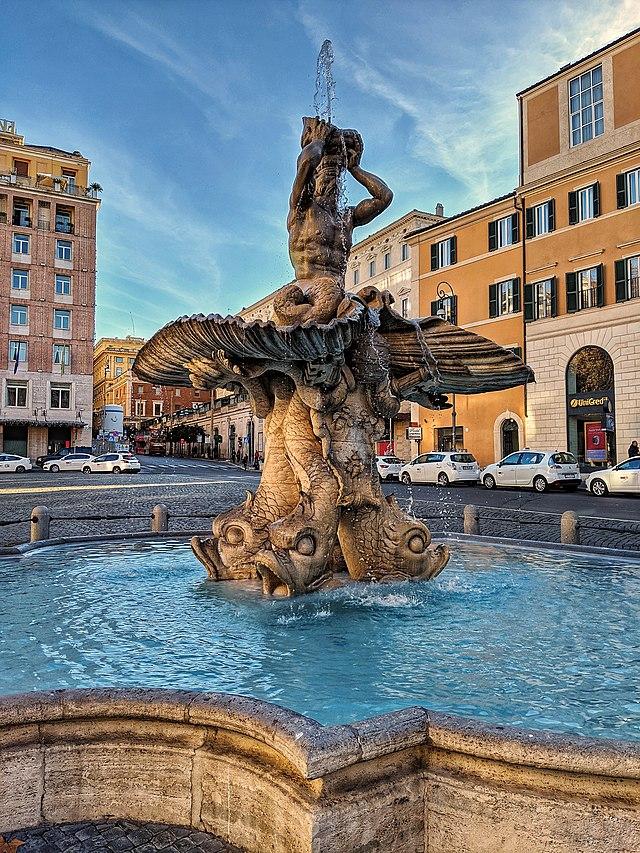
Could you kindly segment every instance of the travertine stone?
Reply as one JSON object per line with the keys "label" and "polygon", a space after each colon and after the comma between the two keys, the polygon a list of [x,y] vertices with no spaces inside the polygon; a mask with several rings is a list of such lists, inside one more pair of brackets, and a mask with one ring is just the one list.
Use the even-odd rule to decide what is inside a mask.
{"label": "travertine stone", "polygon": [[43,791],[43,753],[38,745],[25,746],[24,748],[7,748],[0,743],[0,834],[22,826],[35,826],[41,821],[41,803]]}

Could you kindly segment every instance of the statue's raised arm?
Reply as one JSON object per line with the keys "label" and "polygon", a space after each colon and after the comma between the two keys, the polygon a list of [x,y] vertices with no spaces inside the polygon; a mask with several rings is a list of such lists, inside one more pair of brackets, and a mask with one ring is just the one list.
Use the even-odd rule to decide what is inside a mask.
{"label": "statue's raised arm", "polygon": [[369,223],[389,206],[393,199],[393,193],[384,181],[376,175],[361,168],[360,161],[364,147],[360,134],[354,131],[344,131],[343,135],[347,154],[347,169],[354,179],[363,186],[371,194],[371,198],[363,200],[352,209],[352,227],[358,227]]}

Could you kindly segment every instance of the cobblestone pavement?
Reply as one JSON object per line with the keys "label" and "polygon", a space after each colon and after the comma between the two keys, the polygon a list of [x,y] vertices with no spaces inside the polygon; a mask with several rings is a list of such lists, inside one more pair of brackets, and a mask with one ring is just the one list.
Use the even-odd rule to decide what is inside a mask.
{"label": "cobblestone pavement", "polygon": [[140,823],[128,821],[109,821],[100,823],[88,822],[41,827],[22,830],[0,836],[0,850],[24,853],[91,853],[99,851],[106,853],[155,853],[159,851],[166,853],[242,853],[238,849],[225,844],[217,837],[193,829],[154,823]]}
{"label": "cobblestone pavement", "polygon": [[[260,474],[225,462],[165,457],[143,457],[141,475],[84,475],[80,473],[54,474],[38,471],[20,475],[3,475],[0,479],[0,545],[9,545],[27,541],[29,536],[28,518],[34,505],[47,505],[54,517],[50,535],[87,535],[100,531],[106,533],[141,532],[150,529],[151,509],[160,501],[169,507],[171,531],[209,530],[212,516],[244,500],[247,489],[256,489]],[[581,518],[583,544],[640,550],[640,497],[610,497],[598,499],[584,492],[539,494],[520,489],[489,491],[482,488],[414,486],[409,490],[402,483],[384,484],[385,492],[396,494],[401,504],[427,520],[433,531],[448,530],[452,532],[462,530],[462,507],[470,502],[480,507],[482,534],[520,539],[540,539],[559,542],[559,516],[565,510],[575,510]],[[80,516],[100,516],[102,520],[60,520],[60,516],[76,518]],[[132,516],[127,521],[104,516]],[[2,525],[23,518],[22,524]]]}

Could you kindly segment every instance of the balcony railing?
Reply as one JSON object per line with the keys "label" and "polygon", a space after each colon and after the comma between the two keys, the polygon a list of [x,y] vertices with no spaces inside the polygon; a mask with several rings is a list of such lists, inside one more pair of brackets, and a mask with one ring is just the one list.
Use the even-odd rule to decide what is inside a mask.
{"label": "balcony railing", "polygon": [[48,175],[39,174],[36,178],[20,176],[13,173],[0,172],[0,185],[5,185],[38,189],[44,191],[58,193],[63,195],[81,198],[91,198],[98,199],[100,190],[96,190],[91,187],[86,188],[69,182],[67,178]]}
{"label": "balcony railing", "polygon": [[65,221],[56,221],[55,226],[55,231],[60,233],[73,234],[74,232],[74,228],[73,223]]}
{"label": "balcony railing", "polygon": [[12,220],[12,225],[23,228],[30,228],[32,224],[31,217],[23,215],[14,213]]}

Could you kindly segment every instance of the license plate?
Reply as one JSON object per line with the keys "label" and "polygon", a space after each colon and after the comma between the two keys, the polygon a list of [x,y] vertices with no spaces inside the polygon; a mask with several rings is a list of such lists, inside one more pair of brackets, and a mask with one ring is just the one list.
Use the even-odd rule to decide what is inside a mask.
{"label": "license plate", "polygon": [[571,473],[564,473],[563,476],[567,478],[577,479],[577,476]]}
{"label": "license plate", "polygon": [[463,470],[473,470],[473,465],[463,465]]}

